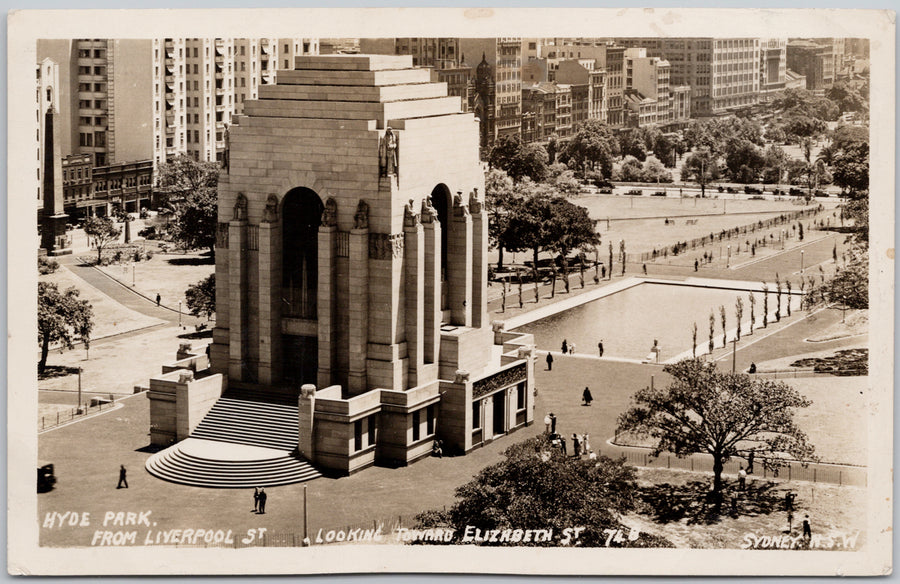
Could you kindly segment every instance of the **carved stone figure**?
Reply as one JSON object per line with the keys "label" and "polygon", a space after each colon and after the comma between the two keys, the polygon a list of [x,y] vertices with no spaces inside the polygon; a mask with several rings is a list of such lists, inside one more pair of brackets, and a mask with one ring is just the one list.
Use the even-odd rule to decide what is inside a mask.
{"label": "carved stone figure", "polygon": [[463,384],[468,382],[470,377],[469,371],[465,370],[456,370],[455,376],[454,383],[459,384]]}
{"label": "carved stone figure", "polygon": [[471,213],[477,215],[482,213],[483,206],[482,202],[478,198],[478,189],[474,188],[470,194],[469,201],[469,209]]}
{"label": "carved stone figure", "polygon": [[263,214],[263,223],[275,223],[278,219],[278,197],[274,194],[269,194]]}
{"label": "carved stone figure", "polygon": [[364,201],[360,199],[354,219],[355,220],[354,229],[368,229],[368,215],[369,209],[368,204]]}
{"label": "carved stone figure", "polygon": [[238,193],[238,194],[233,210],[233,220],[238,221],[243,221],[247,220],[247,211],[248,201],[246,197],[243,193]]}
{"label": "carved stone figure", "polygon": [[398,167],[398,137],[393,131],[391,127],[387,127],[384,135],[381,140],[379,156],[381,175],[385,176],[396,175]]}
{"label": "carved stone figure", "polygon": [[223,167],[228,175],[229,174],[230,166],[230,128],[229,124],[225,124],[224,137],[223,165]]}
{"label": "carved stone figure", "polygon": [[422,204],[421,222],[429,224],[438,219],[437,210],[432,205],[431,195],[424,197]]}
{"label": "carved stone figure", "polygon": [[465,217],[470,215],[468,205],[464,201],[461,190],[454,196],[453,203],[455,216],[460,217]]}
{"label": "carved stone figure", "polygon": [[419,216],[415,211],[414,200],[410,199],[404,210],[404,227],[409,227],[414,228],[420,223]]}
{"label": "carved stone figure", "polygon": [[333,197],[329,197],[326,201],[321,220],[321,225],[329,227],[337,225],[336,224],[337,204]]}

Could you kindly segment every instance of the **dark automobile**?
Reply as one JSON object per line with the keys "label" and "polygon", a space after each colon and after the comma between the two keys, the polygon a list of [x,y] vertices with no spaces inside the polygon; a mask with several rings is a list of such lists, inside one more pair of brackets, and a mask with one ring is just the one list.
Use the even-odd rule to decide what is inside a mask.
{"label": "dark automobile", "polygon": [[642,196],[643,192],[642,190],[638,189],[633,189],[631,190],[630,190],[625,193],[626,195],[635,196]]}
{"label": "dark automobile", "polygon": [[747,194],[761,194],[762,190],[758,188],[747,185],[746,184],[743,191]]}
{"label": "dark automobile", "polygon": [[54,464],[39,462],[37,469],[37,489],[39,493],[47,492],[53,489],[57,480],[54,471]]}
{"label": "dark automobile", "polygon": [[803,196],[804,192],[800,189],[792,187],[789,190],[789,194],[792,196]]}

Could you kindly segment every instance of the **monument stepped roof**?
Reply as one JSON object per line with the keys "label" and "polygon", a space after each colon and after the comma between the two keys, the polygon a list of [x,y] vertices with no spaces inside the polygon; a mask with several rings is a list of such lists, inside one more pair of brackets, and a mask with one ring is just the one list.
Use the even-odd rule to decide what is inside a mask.
{"label": "monument stepped roof", "polygon": [[431,70],[413,67],[411,56],[373,55],[296,56],[294,70],[278,70],[276,85],[260,86],[259,99],[245,102],[244,116],[258,117],[358,120],[377,120],[380,126],[388,120],[396,120],[460,114],[460,98],[448,96],[446,82],[431,82]]}
{"label": "monument stepped roof", "polygon": [[329,70],[352,71],[378,71],[408,69],[413,67],[412,57],[408,55],[350,54],[337,54],[333,55],[308,55],[295,57],[295,70]]}

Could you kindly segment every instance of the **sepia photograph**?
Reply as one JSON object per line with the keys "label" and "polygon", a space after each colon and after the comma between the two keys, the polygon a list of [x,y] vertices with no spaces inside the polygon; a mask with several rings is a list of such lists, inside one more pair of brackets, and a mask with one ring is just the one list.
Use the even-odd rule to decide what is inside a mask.
{"label": "sepia photograph", "polygon": [[436,572],[518,574],[886,575],[892,571],[895,15],[887,10],[379,9],[21,11],[9,13],[8,312],[9,573],[47,575],[292,574]]}

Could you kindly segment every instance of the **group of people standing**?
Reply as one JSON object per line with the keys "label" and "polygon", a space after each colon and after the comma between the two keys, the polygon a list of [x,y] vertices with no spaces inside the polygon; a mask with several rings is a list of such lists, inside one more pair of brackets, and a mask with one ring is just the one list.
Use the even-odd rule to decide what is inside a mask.
{"label": "group of people standing", "polygon": [[[545,431],[548,435],[550,442],[553,447],[560,448],[563,454],[568,456],[566,437],[557,432],[557,417],[551,412],[544,417]],[[572,447],[573,451],[572,456],[576,457],[587,456],[592,459],[596,459],[596,455],[593,451],[590,445],[590,438],[588,433],[579,434],[573,433],[571,437]]]}
{"label": "group of people standing", "polygon": [[[574,355],[575,353],[575,342],[571,343],[564,339],[561,346],[561,352],[564,356],[565,354]],[[552,372],[552,366],[554,359],[552,355],[552,352],[548,351],[546,356],[547,370]],[[604,351],[603,340],[601,339],[598,343],[598,354],[602,359]]]}
{"label": "group of people standing", "polygon": [[260,514],[265,514],[265,510],[267,498],[267,495],[263,487],[256,487],[254,490],[253,500],[254,498],[254,507],[253,512]]}

